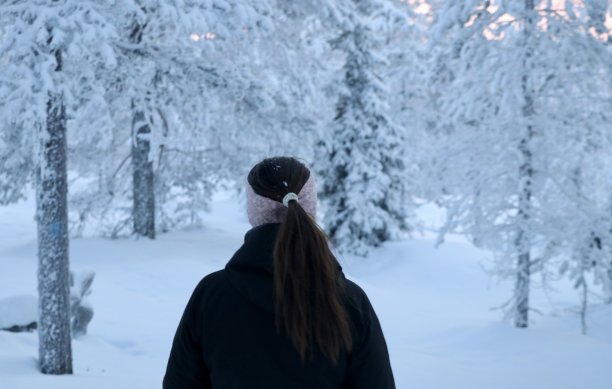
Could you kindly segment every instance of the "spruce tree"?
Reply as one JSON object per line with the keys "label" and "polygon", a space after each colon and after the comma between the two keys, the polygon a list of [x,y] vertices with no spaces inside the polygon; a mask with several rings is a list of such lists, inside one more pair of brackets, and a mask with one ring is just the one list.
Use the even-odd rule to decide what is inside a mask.
{"label": "spruce tree", "polygon": [[402,133],[393,122],[388,111],[387,88],[379,74],[387,63],[382,42],[370,24],[375,20],[367,17],[379,9],[379,4],[371,1],[356,1],[352,13],[347,16],[343,31],[334,45],[346,55],[346,61],[342,69],[342,81],[339,87],[340,95],[336,105],[336,114],[329,133],[320,141],[316,159],[320,180],[320,195],[326,204],[324,223],[328,234],[339,251],[359,255],[366,255],[370,248],[380,246],[383,242],[396,238],[409,229],[410,210],[407,205],[406,173]]}

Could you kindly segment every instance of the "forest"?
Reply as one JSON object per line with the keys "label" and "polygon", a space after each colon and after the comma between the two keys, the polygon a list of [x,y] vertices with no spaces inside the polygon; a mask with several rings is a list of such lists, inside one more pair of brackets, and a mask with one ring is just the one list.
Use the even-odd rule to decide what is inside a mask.
{"label": "forest", "polygon": [[[6,0],[0,2],[0,210],[0,232],[8,237],[24,218],[10,216],[13,209],[26,209],[31,250],[27,267],[37,307],[38,370],[50,375],[73,373],[74,279],[81,281],[80,299],[106,293],[93,277],[108,266],[102,253],[119,253],[124,244],[135,252],[172,239],[196,231],[214,246],[217,228],[242,229],[223,199],[231,194],[234,208],[241,208],[248,169],[264,158],[277,155],[296,156],[315,172],[320,207],[318,220],[338,254],[357,275],[381,257],[380,267],[396,253],[404,262],[412,259],[400,246],[427,237],[431,247],[442,248],[458,239],[484,256],[482,274],[506,285],[495,300],[497,320],[528,332],[543,305],[533,293],[561,288],[572,292],[577,335],[590,336],[590,306],[612,324],[612,2],[608,0],[250,0]],[[8,280],[23,276],[10,253],[0,243],[0,324],[15,324],[2,319],[2,299],[22,291]],[[72,273],[74,242],[78,255],[96,257],[90,272]],[[114,248],[95,255],[80,247],[85,241]],[[31,387],[61,387],[64,381],[36,381]],[[612,347],[612,336],[608,328],[604,349]],[[154,264],[161,273],[174,266],[171,261],[165,266]],[[178,306],[187,301],[183,293],[172,302]],[[99,381],[119,388],[128,383]],[[12,378],[0,368],[0,380]],[[126,271],[118,262],[114,275]],[[0,354],[0,366],[10,360]]]}

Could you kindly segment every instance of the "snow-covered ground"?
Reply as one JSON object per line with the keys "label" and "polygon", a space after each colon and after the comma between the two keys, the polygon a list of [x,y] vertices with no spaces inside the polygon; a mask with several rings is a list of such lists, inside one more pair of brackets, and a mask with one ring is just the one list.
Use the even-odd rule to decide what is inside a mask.
{"label": "snow-covered ground", "polygon": [[[608,389],[612,387],[612,306],[593,306],[589,318],[589,335],[582,337],[576,310],[577,299],[574,290],[560,284],[555,292],[534,291],[533,303],[543,314],[534,315],[530,330],[519,330],[502,321],[500,311],[493,309],[503,303],[509,295],[511,284],[492,281],[483,270],[487,254],[455,237],[439,248],[434,249],[432,233],[409,241],[393,243],[375,251],[366,259],[342,258],[346,274],[361,285],[369,295],[380,318],[388,343],[398,388],[496,388]],[[39,375],[36,365],[37,334],[0,332],[0,388],[127,389],[160,387],[173,334],[185,304],[195,285],[207,273],[221,268],[239,246],[249,227],[239,202],[224,194],[219,194],[204,229],[163,234],[155,241],[127,239],[113,241],[94,237],[71,241],[71,265],[74,270],[91,269],[97,273],[89,300],[96,311],[87,335],[73,342],[74,375],[56,377]],[[36,294],[36,248],[32,201],[0,209],[0,298]],[[438,216],[426,209],[423,213],[431,221]]]}

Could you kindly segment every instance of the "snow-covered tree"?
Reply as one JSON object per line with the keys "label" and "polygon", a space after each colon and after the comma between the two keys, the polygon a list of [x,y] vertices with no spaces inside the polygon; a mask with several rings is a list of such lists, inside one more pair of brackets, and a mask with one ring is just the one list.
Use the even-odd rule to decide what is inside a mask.
{"label": "snow-covered tree", "polygon": [[[334,52],[328,41],[333,33],[324,16],[330,5],[323,1],[305,2],[274,1],[271,5],[274,11],[272,18],[274,25],[273,31],[250,42],[252,46],[245,59],[245,73],[258,82],[249,84],[258,91],[242,101],[236,101],[235,115],[223,118],[228,130],[235,133],[228,156],[237,166],[236,174],[241,176],[256,162],[269,155],[292,155],[308,160],[313,159],[313,145],[334,115],[334,101],[327,88],[333,80],[336,71],[341,64],[341,58]],[[236,147],[245,152],[242,158],[233,157]]]}
{"label": "snow-covered tree", "polygon": [[22,177],[11,182],[3,182],[2,201],[14,201],[22,194],[32,172],[23,169],[35,168],[38,237],[39,347],[39,362],[41,371],[46,374],[68,374],[72,372],[72,359],[70,339],[70,319],[67,200],[67,123],[70,116],[76,114],[71,109],[76,100],[90,101],[97,97],[93,94],[85,97],[89,92],[70,71],[76,65],[85,69],[102,65],[109,58],[107,39],[114,35],[105,16],[106,2],[63,0],[37,0],[28,2],[14,1],[4,2],[0,8],[2,31],[0,94],[0,122],[3,140],[0,144],[0,159],[3,163],[3,178]]}
{"label": "snow-covered tree", "polygon": [[[584,166],[575,170],[574,175],[570,177],[572,181],[573,191],[562,194],[558,197],[571,196],[571,207],[563,207],[550,216],[549,220],[563,226],[554,230],[553,244],[564,254],[561,260],[560,274],[568,276],[580,294],[582,331],[584,335],[587,331],[586,318],[588,305],[595,293],[595,287],[600,287],[604,301],[609,300],[612,283],[610,276],[612,269],[612,220],[609,214],[609,194],[612,187],[609,182],[602,185],[598,172],[588,171],[588,166]],[[610,166],[611,160],[607,160],[601,166]],[[597,158],[596,153],[589,156]]]}
{"label": "snow-covered tree", "polygon": [[[388,90],[391,97],[388,102],[396,122],[404,131],[407,142],[406,146],[410,151],[411,156],[419,153],[418,148],[422,146],[422,130],[431,125],[427,123],[433,119],[432,114],[436,111],[431,108],[431,89],[427,83],[428,55],[426,42],[429,25],[428,14],[418,9],[419,3],[404,2],[398,9],[404,17],[389,25],[385,26],[384,42],[388,49],[389,65],[380,74],[386,79],[389,86]],[[414,162],[418,162],[418,158],[413,158]]]}
{"label": "snow-covered tree", "polygon": [[[101,152],[79,171],[79,190],[72,199],[76,209],[77,233],[93,220],[98,222],[102,231],[114,236],[130,231],[131,225],[137,235],[154,237],[156,227],[163,231],[181,224],[195,224],[206,209],[216,183],[225,178],[234,159],[243,156],[234,148],[229,155],[225,152],[235,143],[233,123],[240,113],[235,111],[238,100],[261,107],[262,88],[252,87],[259,82],[257,74],[248,74],[253,41],[271,31],[267,2],[263,0],[249,3],[218,1],[199,3],[184,1],[135,0],[121,3],[114,10],[115,24],[120,35],[114,44],[118,53],[117,70],[99,75],[107,85],[106,98],[111,107],[112,127],[107,129],[110,140]],[[244,145],[253,141],[242,134]]]}
{"label": "snow-covered tree", "polygon": [[[285,36],[273,33],[272,12],[267,0],[247,3],[234,1],[215,1],[208,3],[150,1],[126,2],[116,9],[116,21],[121,37],[116,44],[119,52],[118,69],[110,75],[102,75],[109,82],[107,98],[112,107],[113,129],[108,131],[112,136],[104,151],[81,171],[79,191],[72,199],[79,211],[73,215],[80,232],[92,220],[97,220],[103,231],[115,236],[129,231],[136,218],[132,211],[137,208],[147,210],[142,218],[163,231],[181,225],[199,223],[216,185],[244,170],[244,161],[271,142],[279,127],[295,118],[289,109],[282,110],[278,103],[289,88],[276,80],[277,74],[286,74],[273,64],[276,58],[283,59],[271,49]],[[133,144],[149,145],[148,159],[142,159],[149,170],[153,169],[154,193],[148,189],[134,190],[131,167],[135,161],[132,148]],[[149,135],[137,137],[142,141],[134,143],[131,129],[125,124],[133,123],[134,113],[131,102],[135,99],[142,101]],[[142,44],[133,46],[129,41],[135,17],[142,21]],[[148,197],[148,207],[137,207],[129,204],[140,196]],[[270,55],[262,53],[262,48],[270,49]],[[299,68],[292,67],[293,74],[299,74]],[[154,203],[155,217],[150,213]]]}
{"label": "snow-covered tree", "polygon": [[[565,158],[559,157],[556,168],[566,170],[568,174],[557,178],[567,190],[555,194],[554,201],[558,204],[568,204],[568,206],[547,208],[546,218],[551,225],[564,227],[553,228],[550,232],[551,240],[564,251],[561,260],[561,274],[566,274],[580,293],[583,331],[586,332],[586,314],[588,302],[593,300],[592,296],[600,296],[603,301],[610,302],[612,287],[612,219],[611,207],[612,180],[608,171],[612,165],[612,141],[608,129],[604,131],[595,131],[587,125],[582,131],[577,132],[572,149],[564,153]],[[608,97],[608,104],[612,103],[612,97]]]}
{"label": "snow-covered tree", "polygon": [[[585,158],[588,149],[576,147],[576,142],[589,138],[608,139],[599,145],[599,153],[609,153],[609,115],[610,92],[602,78],[609,80],[610,58],[602,40],[588,31],[588,12],[577,12],[568,1],[562,7],[546,1],[499,2],[474,0],[466,2],[448,2],[437,5],[431,40],[434,53],[431,84],[436,91],[435,106],[439,113],[435,141],[440,144],[432,160],[433,176],[439,177],[438,200],[448,210],[448,220],[442,234],[451,230],[464,232],[478,245],[493,250],[497,257],[497,274],[515,279],[515,288],[508,311],[517,327],[528,327],[530,281],[535,271],[545,272],[551,256],[561,255],[557,246],[563,227],[572,220],[567,218],[560,225],[549,218],[560,207],[582,208],[584,199],[569,196],[559,197],[559,193],[574,193],[575,182],[567,179],[583,162],[591,165],[590,170],[606,169],[599,158]],[[584,241],[585,236],[571,238]]]}
{"label": "snow-covered tree", "polygon": [[[136,235],[155,238],[156,191],[163,185],[156,185],[156,175],[154,169],[154,160],[165,156],[169,151],[164,142],[171,137],[180,138],[180,134],[169,134],[177,129],[182,111],[178,105],[183,103],[184,99],[199,95],[204,97],[205,83],[202,76],[193,71],[196,65],[191,58],[197,49],[190,40],[190,31],[197,31],[198,8],[181,1],[166,2],[162,1],[137,0],[123,3],[116,11],[118,29],[122,31],[121,38],[116,44],[121,53],[119,64],[120,70],[119,76],[114,81],[120,93],[109,96],[114,106],[128,108],[121,111],[128,119],[127,123],[131,123],[129,141],[129,153],[131,164],[132,229]],[[188,86],[195,88],[180,99],[175,98]],[[118,126],[123,126],[124,121],[117,121]]]}
{"label": "snow-covered tree", "polygon": [[327,135],[320,142],[316,157],[317,169],[321,179],[320,194],[326,205],[324,223],[329,236],[340,251],[364,256],[370,248],[397,237],[408,230],[411,213],[406,186],[403,133],[393,122],[388,105],[387,84],[378,74],[383,73],[388,61],[379,26],[393,23],[402,16],[394,10],[377,1],[355,1],[344,16],[340,35],[335,42],[336,48],[344,53],[346,59],[343,67],[339,98],[336,107],[336,116]]}

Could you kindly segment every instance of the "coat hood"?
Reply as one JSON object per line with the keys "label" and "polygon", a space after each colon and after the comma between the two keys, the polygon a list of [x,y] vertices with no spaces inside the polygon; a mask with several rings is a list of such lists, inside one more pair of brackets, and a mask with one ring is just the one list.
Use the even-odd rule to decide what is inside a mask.
{"label": "coat hood", "polygon": [[[273,256],[276,238],[281,223],[266,223],[253,228],[246,233],[243,245],[235,253],[225,267],[225,271],[232,286],[253,304],[266,311],[274,313],[273,280],[274,271],[273,264]],[[340,273],[340,278],[345,278],[339,263],[334,259]]]}
{"label": "coat hood", "polygon": [[239,248],[227,264],[225,270],[228,278],[233,287],[252,303],[269,312],[274,312],[273,289],[273,255],[276,238],[280,223],[266,223],[253,228],[246,233],[243,245]]}

